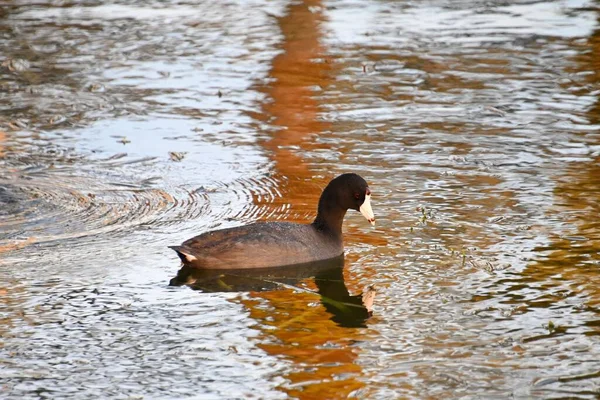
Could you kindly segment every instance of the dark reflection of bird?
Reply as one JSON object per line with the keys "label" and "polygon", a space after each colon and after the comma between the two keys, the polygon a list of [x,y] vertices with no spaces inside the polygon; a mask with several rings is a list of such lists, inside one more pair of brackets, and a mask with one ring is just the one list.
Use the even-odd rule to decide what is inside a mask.
{"label": "dark reflection of bird", "polygon": [[[184,265],[170,282],[171,286],[186,285],[193,289],[208,292],[226,292],[267,291],[285,288],[291,288],[312,293],[320,297],[321,302],[327,311],[332,314],[331,319],[342,327],[365,327],[365,322],[372,314],[372,308],[375,291],[371,286],[362,295],[350,295],[344,281],[343,271],[344,261],[343,255],[332,259],[281,268],[212,270],[198,269]],[[316,292],[295,286],[301,281],[313,277],[317,288]]]}
{"label": "dark reflection of bird", "polygon": [[373,225],[375,221],[370,202],[371,192],[366,181],[357,174],[350,173],[339,176],[331,181],[324,190],[320,197],[316,219],[310,224],[279,222],[255,223],[249,225],[204,233],[188,240],[179,246],[170,246],[176,252],[185,266],[200,269],[252,269],[273,267],[306,263],[334,258],[343,254],[342,222],[348,209],[360,211]]}

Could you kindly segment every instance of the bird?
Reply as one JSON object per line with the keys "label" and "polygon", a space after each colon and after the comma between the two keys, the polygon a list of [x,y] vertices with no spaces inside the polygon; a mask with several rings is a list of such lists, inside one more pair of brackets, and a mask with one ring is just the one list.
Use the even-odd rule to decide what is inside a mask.
{"label": "bird", "polygon": [[194,268],[215,270],[268,268],[317,262],[341,256],[344,252],[342,229],[343,220],[348,209],[359,211],[371,224],[375,226],[375,219],[371,205],[371,191],[366,181],[356,173],[344,173],[331,180],[322,192],[318,204],[317,215],[312,223],[269,222],[257,222],[242,226],[206,232],[187,240],[178,246],[168,246],[176,252],[184,266]]}

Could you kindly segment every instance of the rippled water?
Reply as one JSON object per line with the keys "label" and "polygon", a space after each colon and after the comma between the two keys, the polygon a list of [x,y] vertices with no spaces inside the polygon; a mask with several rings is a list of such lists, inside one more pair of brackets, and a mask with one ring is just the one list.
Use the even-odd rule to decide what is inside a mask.
{"label": "rippled water", "polygon": [[[81,4],[13,2],[0,10],[0,382],[1,398],[405,398],[597,398],[600,394],[600,70],[599,7],[595,1],[317,1],[255,1],[247,2],[86,2]],[[321,190],[330,178],[345,171],[357,171],[370,182],[378,225],[373,230],[357,212],[347,215],[345,264],[244,276],[189,275],[179,270],[177,256],[166,247],[203,231],[261,220],[309,221]],[[371,285],[376,289],[371,318],[365,305]]]}

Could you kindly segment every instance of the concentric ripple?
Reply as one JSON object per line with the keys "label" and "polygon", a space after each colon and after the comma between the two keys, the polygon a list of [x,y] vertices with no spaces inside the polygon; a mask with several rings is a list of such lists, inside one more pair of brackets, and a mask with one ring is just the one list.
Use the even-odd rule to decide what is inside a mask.
{"label": "concentric ripple", "polygon": [[72,170],[56,170],[34,175],[24,174],[12,180],[0,181],[3,186],[3,196],[0,200],[7,205],[18,202],[18,206],[13,206],[12,211],[3,217],[0,227],[5,233],[4,240],[32,238],[35,243],[78,238],[106,233],[124,233],[146,226],[162,226],[175,224],[182,221],[196,219],[207,213],[210,206],[208,194],[200,189],[194,190],[174,187],[167,190],[136,181],[109,184],[105,182],[92,180],[88,177],[75,175]]}
{"label": "concentric ripple", "polygon": [[[183,184],[173,185],[159,174],[168,174],[170,166],[153,157],[131,158],[122,152],[99,160],[88,159],[85,165],[79,160],[77,169],[63,161],[69,157],[57,158],[47,168],[40,163],[29,165],[31,158],[7,157],[4,164],[8,166],[0,178],[0,229],[3,233],[0,243],[0,251],[7,251],[33,244],[74,242],[92,237],[97,241],[109,242],[121,236],[144,230],[163,232],[168,236],[174,232],[172,226],[179,225],[188,235],[200,233],[206,229],[248,222],[268,217],[275,212],[269,205],[281,198],[277,180],[267,175],[242,177],[227,181],[205,179],[205,185]],[[284,210],[289,206],[284,203],[277,207]],[[70,152],[56,149],[53,154]]]}

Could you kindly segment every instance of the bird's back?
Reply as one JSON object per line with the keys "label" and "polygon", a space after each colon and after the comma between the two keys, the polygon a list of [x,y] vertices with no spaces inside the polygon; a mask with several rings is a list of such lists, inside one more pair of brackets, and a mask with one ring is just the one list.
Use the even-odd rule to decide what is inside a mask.
{"label": "bird's back", "polygon": [[213,269],[263,268],[307,263],[337,257],[343,253],[343,246],[341,238],[316,229],[313,225],[277,222],[257,223],[244,226],[208,232],[187,240],[180,246],[173,246],[185,265],[197,268]]}

